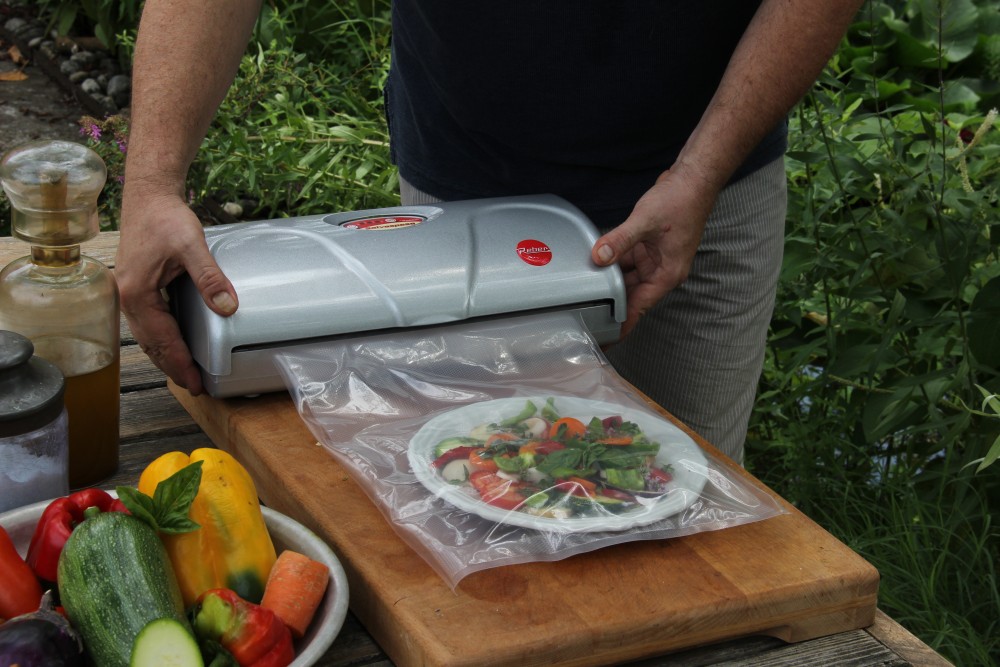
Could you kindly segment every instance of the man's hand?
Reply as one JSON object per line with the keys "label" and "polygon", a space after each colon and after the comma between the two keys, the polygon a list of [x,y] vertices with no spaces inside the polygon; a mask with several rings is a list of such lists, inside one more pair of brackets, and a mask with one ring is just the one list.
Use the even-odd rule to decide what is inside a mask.
{"label": "man's hand", "polygon": [[[202,226],[183,200],[186,175],[218,107],[235,76],[260,9],[260,0],[145,0],[134,51],[131,119],[122,206],[121,234],[116,266],[123,311],[138,343],[160,369],[194,395],[202,392],[201,378],[161,291],[176,277],[188,272],[209,308],[223,317],[237,310],[237,294],[208,251]],[[175,94],[183,87],[185,95]]]}
{"label": "man's hand", "polygon": [[116,263],[116,276],[120,291],[122,308],[136,340],[157,367],[178,384],[196,395],[203,391],[201,378],[161,290],[182,273],[188,273],[208,306],[219,315],[228,316],[235,312],[238,303],[235,291],[209,252],[200,221],[180,198],[166,197],[156,200],[137,200],[126,194],[123,204],[123,223]]}
{"label": "man's hand", "polygon": [[629,332],[643,313],[687,277],[705,225],[719,192],[751,151],[800,99],[821,71],[861,5],[861,0],[763,0],[740,42],[707,109],[681,151],[676,162],[639,201],[626,221],[597,241],[592,252],[594,262],[603,266],[618,260],[624,272],[629,304],[623,335]]}
{"label": "man's hand", "polygon": [[718,190],[696,175],[678,167],[663,173],[652,188],[642,196],[625,222],[599,239],[592,250],[592,258],[597,265],[608,265],[618,261],[622,270],[627,294],[627,317],[622,328],[622,336],[627,335],[646,311],[687,278],[708,217],[714,205]]}

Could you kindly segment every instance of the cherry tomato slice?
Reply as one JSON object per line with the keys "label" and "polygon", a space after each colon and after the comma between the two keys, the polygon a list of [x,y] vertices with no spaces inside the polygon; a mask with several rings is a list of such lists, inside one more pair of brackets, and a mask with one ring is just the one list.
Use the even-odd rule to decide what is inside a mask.
{"label": "cherry tomato slice", "polygon": [[468,456],[470,468],[475,471],[497,472],[498,466],[493,458],[483,458],[482,454],[487,451],[487,447],[473,449]]}
{"label": "cherry tomato slice", "polygon": [[496,474],[488,471],[477,471],[470,474],[469,481],[480,495],[481,499],[488,504],[507,510],[517,509],[526,498],[519,492],[525,487],[524,483],[508,480],[500,477]]}

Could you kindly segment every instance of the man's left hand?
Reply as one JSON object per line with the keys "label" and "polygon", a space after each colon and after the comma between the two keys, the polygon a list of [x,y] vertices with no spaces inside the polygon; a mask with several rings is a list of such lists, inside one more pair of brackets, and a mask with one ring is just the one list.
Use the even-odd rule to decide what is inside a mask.
{"label": "man's left hand", "polygon": [[663,173],[652,188],[640,198],[629,217],[619,226],[598,239],[592,250],[593,261],[602,267],[618,261],[623,273],[627,297],[627,317],[622,329],[623,338],[635,326],[639,318],[671,290],[682,283],[687,277],[699,245],[706,222],[719,191],[696,174],[676,167]]}

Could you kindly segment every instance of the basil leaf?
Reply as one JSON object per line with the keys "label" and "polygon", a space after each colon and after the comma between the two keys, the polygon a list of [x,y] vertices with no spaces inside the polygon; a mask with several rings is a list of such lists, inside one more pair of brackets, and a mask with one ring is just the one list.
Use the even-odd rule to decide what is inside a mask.
{"label": "basil leaf", "polygon": [[499,456],[492,459],[497,465],[499,470],[508,473],[519,473],[528,467],[522,459],[521,457],[505,457]]}
{"label": "basil leaf", "polygon": [[197,494],[202,474],[202,461],[197,461],[186,466],[174,474],[158,483],[152,498],[134,488],[122,486],[116,488],[119,497],[133,516],[145,522],[160,533],[176,534],[190,532],[199,528],[199,524],[189,518],[190,507]]}
{"label": "basil leaf", "polygon": [[544,461],[535,466],[542,472],[551,475],[554,470],[567,468],[575,470],[580,467],[585,457],[583,449],[569,448],[555,451],[546,456]]}
{"label": "basil leaf", "polygon": [[115,488],[118,497],[133,516],[147,523],[155,529],[157,529],[157,523],[155,517],[153,499],[132,487],[120,486]]}
{"label": "basil leaf", "polygon": [[643,453],[630,452],[626,451],[619,451],[614,448],[610,448],[602,454],[599,461],[604,467],[615,468],[638,468],[646,464],[647,455]]}
{"label": "basil leaf", "polygon": [[195,461],[169,477],[159,482],[154,492],[153,499],[160,531],[172,534],[188,532],[196,529],[200,526],[189,518],[189,510],[198,492],[202,474],[202,461]]}
{"label": "basil leaf", "polygon": [[605,434],[603,423],[601,419],[596,416],[592,418],[587,426],[587,434],[590,439],[597,440],[601,439]]}

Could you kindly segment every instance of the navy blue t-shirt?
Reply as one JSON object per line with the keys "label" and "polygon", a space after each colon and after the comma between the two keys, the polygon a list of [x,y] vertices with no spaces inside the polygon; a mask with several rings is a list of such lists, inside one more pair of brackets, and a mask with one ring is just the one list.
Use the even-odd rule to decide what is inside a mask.
{"label": "navy blue t-shirt", "polygon": [[[671,165],[708,104],[737,43],[758,6],[760,0],[395,0],[393,4],[393,60],[385,92],[392,154],[403,178],[419,189],[446,200],[547,192],[561,195],[581,208],[602,228],[620,223],[657,177]],[[782,155],[787,144],[784,122],[769,135],[734,176],[734,180]]]}

